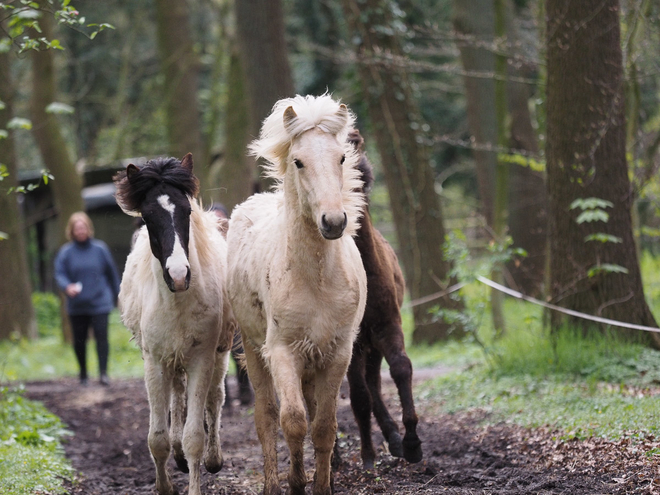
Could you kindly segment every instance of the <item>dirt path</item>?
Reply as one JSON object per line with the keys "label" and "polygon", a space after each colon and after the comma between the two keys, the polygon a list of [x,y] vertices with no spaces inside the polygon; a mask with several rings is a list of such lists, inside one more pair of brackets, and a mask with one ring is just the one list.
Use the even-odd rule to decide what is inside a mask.
{"label": "dirt path", "polygon": [[[358,436],[345,389],[339,404],[338,417],[344,463],[335,474],[335,493],[348,494],[436,494],[560,494],[660,493],[658,464],[627,442],[614,443],[594,440],[586,442],[558,442],[550,431],[530,430],[507,424],[482,426],[483,413],[432,416],[420,403],[419,434],[423,441],[424,460],[415,466],[391,457],[384,450],[382,437],[378,431],[374,440],[380,445],[379,462],[374,472],[364,472],[361,468]],[[154,494],[155,473],[146,442],[149,412],[144,385],[141,380],[115,380],[108,389],[95,384],[82,388],[72,379],[36,383],[27,384],[27,396],[42,402],[65,421],[74,435],[65,445],[67,455],[79,473],[79,482],[72,489],[73,494],[96,495],[121,494],[125,495]],[[235,407],[233,415],[223,415],[222,440],[225,465],[220,473],[211,476],[203,470],[203,494],[258,494],[262,486],[261,453],[250,409]],[[281,487],[286,487],[287,452],[284,441],[279,441]],[[187,493],[187,476],[177,471],[170,459],[170,470],[180,493]],[[384,386],[395,417],[400,417],[397,400],[393,400],[393,385],[386,382]],[[309,444],[306,448],[310,480],[312,475],[312,450]]]}

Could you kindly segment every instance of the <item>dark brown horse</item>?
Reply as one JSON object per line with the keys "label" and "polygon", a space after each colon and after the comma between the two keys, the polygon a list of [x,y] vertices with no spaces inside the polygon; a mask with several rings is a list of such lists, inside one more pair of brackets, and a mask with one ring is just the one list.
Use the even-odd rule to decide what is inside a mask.
{"label": "dark brown horse", "polygon": [[[412,393],[412,364],[405,351],[400,310],[404,294],[404,280],[395,252],[376,228],[372,225],[367,204],[355,242],[361,254],[368,281],[367,302],[358,337],[354,345],[352,359],[348,371],[351,405],[359,428],[361,440],[361,455],[365,469],[372,469],[375,461],[375,452],[371,436],[371,413],[375,416],[393,456],[405,458],[409,462],[419,462],[422,458],[421,442],[416,432],[417,420]],[[402,407],[405,434],[402,440],[397,424],[386,409],[381,393],[381,363],[384,356],[390,367],[390,373],[398,389]],[[364,192],[367,197],[373,180],[372,168],[363,150],[363,139],[358,130],[349,133],[348,140],[360,151],[361,157],[358,165],[364,182]]]}

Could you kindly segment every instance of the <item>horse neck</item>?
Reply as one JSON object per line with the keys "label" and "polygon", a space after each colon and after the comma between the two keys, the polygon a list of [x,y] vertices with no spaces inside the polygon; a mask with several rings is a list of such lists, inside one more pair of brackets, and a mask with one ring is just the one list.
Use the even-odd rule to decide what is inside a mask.
{"label": "horse neck", "polygon": [[315,222],[301,211],[300,204],[295,188],[285,189],[284,194],[285,199],[287,252],[287,265],[304,277],[317,280],[321,271],[327,270],[331,267],[336,267],[337,263],[341,263],[341,259],[338,255],[341,241],[337,240],[328,241],[322,237]]}

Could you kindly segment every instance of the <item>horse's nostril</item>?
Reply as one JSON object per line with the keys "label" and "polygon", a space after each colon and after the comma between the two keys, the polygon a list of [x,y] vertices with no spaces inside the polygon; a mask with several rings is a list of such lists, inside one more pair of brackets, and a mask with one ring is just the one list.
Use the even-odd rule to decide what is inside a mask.
{"label": "horse's nostril", "polygon": [[344,218],[342,226],[342,230],[346,228],[347,224],[347,215],[344,211]]}
{"label": "horse's nostril", "polygon": [[327,224],[326,216],[327,215],[323,214],[321,220],[321,224],[323,229],[327,231],[328,229],[329,231],[330,227],[328,223]]}

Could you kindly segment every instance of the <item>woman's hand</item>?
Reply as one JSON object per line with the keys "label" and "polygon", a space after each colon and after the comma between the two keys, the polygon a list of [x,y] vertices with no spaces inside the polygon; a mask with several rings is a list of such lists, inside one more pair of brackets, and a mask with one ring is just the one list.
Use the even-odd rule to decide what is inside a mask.
{"label": "woman's hand", "polygon": [[78,294],[79,295],[82,289],[82,284],[79,282],[75,283],[73,283],[68,285],[65,290],[66,295],[71,298],[75,298]]}

